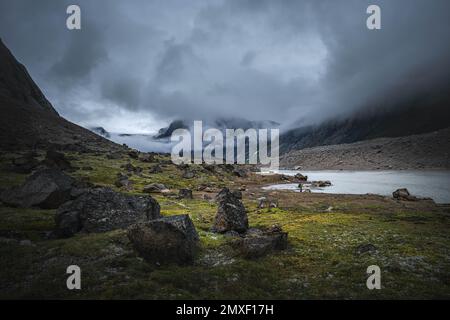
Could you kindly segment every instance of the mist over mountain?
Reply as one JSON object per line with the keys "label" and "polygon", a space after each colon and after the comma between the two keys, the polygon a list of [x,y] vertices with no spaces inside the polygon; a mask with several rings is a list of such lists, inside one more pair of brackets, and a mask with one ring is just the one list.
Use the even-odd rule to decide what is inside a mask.
{"label": "mist over mountain", "polygon": [[[78,0],[82,13],[83,25],[80,31],[70,32],[65,27],[65,10],[70,1],[19,1],[0,2],[0,35],[28,67],[59,113],[71,121],[86,127],[103,127],[112,132],[133,133],[151,133],[177,119],[190,123],[194,120],[203,120],[212,123],[218,119],[234,117],[258,121],[269,119],[280,123],[282,128],[313,126],[336,119],[351,119],[362,111],[377,112],[411,106],[407,101],[417,97],[430,97],[448,92],[450,44],[449,2],[445,0],[425,1],[346,0],[340,1],[221,1],[169,1],[161,3],[136,0],[129,6],[120,1],[111,1],[106,5],[96,1]],[[371,3],[381,7],[381,30],[366,29],[367,8]],[[422,109],[425,114],[429,105],[424,102]]]}
{"label": "mist over mountain", "polygon": [[419,99],[404,106],[386,110],[376,110],[359,112],[347,117],[337,117],[316,125],[301,126],[287,130],[280,135],[280,151],[284,153],[289,151],[318,146],[339,144],[384,137],[398,137],[431,132],[449,127],[450,121],[450,102],[444,98],[440,99],[428,99]]}

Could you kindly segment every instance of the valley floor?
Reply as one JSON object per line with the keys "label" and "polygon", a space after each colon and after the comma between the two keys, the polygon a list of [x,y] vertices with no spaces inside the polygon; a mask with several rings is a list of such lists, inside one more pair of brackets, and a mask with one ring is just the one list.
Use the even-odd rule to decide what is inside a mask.
{"label": "valley floor", "polygon": [[[201,238],[201,252],[192,266],[158,266],[148,264],[134,252],[124,230],[117,230],[104,233],[80,234],[68,239],[47,239],[46,234],[55,227],[54,210],[25,209],[0,206],[0,298],[108,299],[113,298],[138,299],[394,299],[450,298],[450,209],[430,201],[398,201],[391,198],[373,195],[336,195],[262,190],[262,186],[279,181],[277,176],[263,176],[252,174],[247,178],[238,178],[226,171],[211,172],[200,166],[194,166],[195,177],[190,179],[182,178],[182,172],[160,155],[158,159],[164,172],[152,174],[146,172],[153,164],[142,163],[126,156],[116,160],[110,159],[101,154],[68,154],[73,163],[80,168],[90,166],[93,170],[78,170],[72,173],[74,177],[87,179],[92,183],[110,186],[118,191],[141,194],[143,185],[154,182],[163,183],[172,190],[188,187],[194,190],[194,199],[177,199],[169,195],[155,194],[163,215],[189,213]],[[289,249],[255,260],[246,260],[232,249],[230,238],[210,231],[218,207],[212,200],[214,192],[198,191],[203,184],[216,191],[221,187],[244,188],[243,199],[251,227],[279,225],[289,233]],[[133,188],[125,191],[114,186],[114,179],[128,161],[144,169],[143,175],[132,175]],[[21,183],[27,175],[11,173],[8,166],[12,154],[3,154],[0,159],[0,189]],[[72,264],[80,266],[82,273],[82,290],[69,291],[66,287],[66,267]],[[381,269],[382,290],[368,290],[366,286],[366,268],[371,265],[378,265]],[[278,202],[278,207],[258,209],[258,199],[261,195]]]}

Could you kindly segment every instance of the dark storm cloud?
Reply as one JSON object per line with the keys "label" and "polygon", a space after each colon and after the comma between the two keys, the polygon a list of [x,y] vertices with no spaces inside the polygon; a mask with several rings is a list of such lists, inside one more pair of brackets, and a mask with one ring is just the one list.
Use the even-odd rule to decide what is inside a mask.
{"label": "dark storm cloud", "polygon": [[105,80],[102,84],[101,93],[104,98],[117,103],[124,107],[129,109],[134,110],[138,109],[140,102],[141,91],[140,93],[141,86],[139,80],[129,77],[120,77],[117,79]]}
{"label": "dark storm cloud", "polygon": [[90,33],[80,32],[76,32],[70,36],[70,40],[60,59],[56,60],[55,64],[52,65],[50,69],[50,74],[53,80],[66,80],[71,82],[85,79],[97,65],[107,59],[107,52],[100,34],[95,28],[90,28]]}
{"label": "dark storm cloud", "polygon": [[[412,95],[434,95],[435,91],[446,92],[445,84],[449,78],[450,32],[450,2],[446,0],[408,0],[277,1],[273,0],[253,1],[248,0],[212,1],[70,1],[0,1],[0,35],[13,52],[28,68],[60,113],[72,120],[85,125],[104,125],[107,129],[127,131],[127,126],[144,129],[162,126],[159,121],[177,118],[194,119],[213,119],[217,117],[243,117],[257,120],[268,119],[288,123],[301,119],[304,123],[320,121],[330,117],[343,116],[359,110],[396,107],[407,102]],[[75,2],[82,8],[82,31],[68,31],[65,27],[66,7]],[[382,11],[382,30],[370,31],[366,28],[366,9],[369,4],[378,4]],[[136,125],[137,120],[146,118],[145,122]]]}

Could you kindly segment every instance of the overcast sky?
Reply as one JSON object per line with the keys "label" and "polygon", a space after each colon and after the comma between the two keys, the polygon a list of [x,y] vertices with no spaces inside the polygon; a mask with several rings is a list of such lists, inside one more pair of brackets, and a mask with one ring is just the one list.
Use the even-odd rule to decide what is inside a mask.
{"label": "overcast sky", "polygon": [[[450,37],[450,0],[398,0],[380,1],[372,0],[294,1],[260,0],[202,1],[96,0],[46,1],[0,0],[0,36],[19,61],[23,63],[59,113],[73,122],[86,126],[102,126],[112,132],[152,132],[173,119],[213,119],[219,117],[241,117],[253,120],[274,120],[286,125],[295,122],[309,123],[367,108],[388,108],[412,93],[429,92],[438,88],[449,75]],[[69,4],[78,4],[81,8],[82,30],[70,31],[66,29],[66,9]],[[371,31],[366,28],[366,9],[370,3],[381,6],[381,30]]]}

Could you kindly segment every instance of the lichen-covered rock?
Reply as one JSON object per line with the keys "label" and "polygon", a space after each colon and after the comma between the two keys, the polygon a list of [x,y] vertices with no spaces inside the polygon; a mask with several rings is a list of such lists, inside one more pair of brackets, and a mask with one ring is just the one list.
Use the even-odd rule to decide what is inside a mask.
{"label": "lichen-covered rock", "polygon": [[274,227],[274,228],[267,230],[252,229],[244,235],[244,237],[234,242],[234,245],[238,248],[242,255],[246,258],[252,259],[261,257],[271,252],[276,251],[285,250],[287,247],[288,232],[284,232],[278,227]]}
{"label": "lichen-covered rock", "polygon": [[212,230],[219,233],[224,233],[228,231],[245,232],[248,228],[248,219],[246,211],[244,206],[240,200],[242,196],[241,193],[232,192],[227,188],[223,188],[216,197],[216,201],[218,202],[218,209]]}
{"label": "lichen-covered rock", "polygon": [[104,232],[120,228],[125,228],[135,223],[160,218],[160,207],[157,201],[149,196],[140,196],[128,195],[116,192],[108,188],[93,188],[83,194],[74,200],[66,203],[58,209],[55,219],[57,227],[56,231],[56,235],[62,237],[68,237],[78,232]]}
{"label": "lichen-covered rock", "polygon": [[70,196],[74,183],[74,179],[59,170],[50,168],[46,168],[37,171],[27,178],[25,182],[20,186],[8,189],[2,192],[0,196],[0,200],[7,205],[17,207],[37,207],[45,209],[53,209],[57,208],[66,201],[70,200],[71,196]]}
{"label": "lichen-covered rock", "polygon": [[195,228],[191,220],[188,215],[178,215],[174,216],[170,216],[142,223],[135,224],[129,227],[127,234],[135,249],[146,261],[158,264],[173,263],[182,264],[188,264],[193,262],[197,251],[199,238]]}

